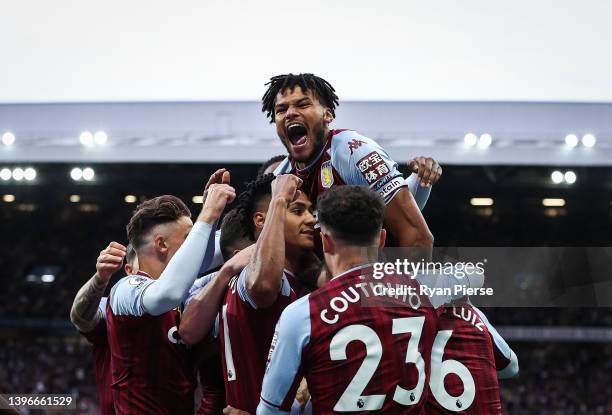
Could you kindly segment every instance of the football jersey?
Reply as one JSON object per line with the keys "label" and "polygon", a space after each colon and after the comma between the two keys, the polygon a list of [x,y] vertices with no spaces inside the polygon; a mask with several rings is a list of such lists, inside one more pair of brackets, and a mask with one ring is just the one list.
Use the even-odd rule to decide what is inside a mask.
{"label": "football jersey", "polygon": [[289,158],[284,159],[274,172],[275,175],[290,173],[295,174],[305,182],[302,187],[309,196],[315,208],[318,195],[335,186],[346,185],[365,185],[380,194],[386,203],[390,202],[400,189],[408,186],[398,168],[398,164],[390,158],[386,151],[373,140],[363,136],[352,130],[330,130],[330,137],[317,157],[308,165],[301,169]]}
{"label": "football jersey", "polygon": [[230,280],[222,307],[219,325],[219,335],[221,343],[223,374],[225,386],[227,404],[240,409],[254,414],[258,404],[265,367],[276,324],[284,308],[296,299],[296,295],[289,282],[295,278],[287,271],[283,271],[281,290],[275,302],[270,307],[259,309],[249,296],[246,286],[246,279],[249,268],[247,267],[237,276]]}
{"label": "football jersey", "polygon": [[107,319],[109,342],[111,351],[112,385],[111,385],[116,414],[194,414],[194,398],[195,372],[193,356],[188,348],[180,339],[177,331],[181,313],[177,308],[156,316],[147,313],[142,302],[143,294],[148,286],[155,281],[146,274],[140,271],[137,275],[124,277],[112,288],[107,307]]}
{"label": "football jersey", "polygon": [[493,339],[488,327],[474,307],[467,301],[459,301],[451,306],[439,309],[437,332],[432,351],[430,389],[431,393],[427,405],[427,415],[448,414],[493,415],[502,413],[499,387],[495,361]]}
{"label": "football jersey", "polygon": [[111,391],[111,382],[112,376],[110,364],[110,350],[108,340],[107,331],[106,314],[107,298],[103,297],[100,302],[99,309],[102,313],[102,317],[98,322],[94,329],[86,333],[80,332],[88,341],[92,346],[94,373],[99,403],[100,414],[105,415],[113,415],[115,414]]}
{"label": "football jersey", "polygon": [[[257,413],[262,414],[285,412],[289,410],[302,377],[306,377],[311,398],[313,414],[327,414],[336,412],[406,414],[423,414],[428,392],[429,360],[436,329],[436,314],[427,297],[419,295],[417,280],[403,276],[387,275],[383,283],[373,279],[371,264],[349,270],[331,280],[325,286],[293,303],[283,312],[271,347],[269,364],[266,370],[260,402]],[[404,287],[404,291],[389,295],[383,295],[373,287]]]}

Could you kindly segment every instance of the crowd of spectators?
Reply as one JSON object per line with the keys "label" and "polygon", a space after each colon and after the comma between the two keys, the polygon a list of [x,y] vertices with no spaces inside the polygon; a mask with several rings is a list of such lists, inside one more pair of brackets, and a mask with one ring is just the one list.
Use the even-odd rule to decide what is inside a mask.
{"label": "crowd of spectators", "polygon": [[558,343],[516,343],[512,345],[519,359],[520,367],[520,374],[518,378],[502,381],[501,391],[505,415],[601,415],[612,413],[612,344]]}

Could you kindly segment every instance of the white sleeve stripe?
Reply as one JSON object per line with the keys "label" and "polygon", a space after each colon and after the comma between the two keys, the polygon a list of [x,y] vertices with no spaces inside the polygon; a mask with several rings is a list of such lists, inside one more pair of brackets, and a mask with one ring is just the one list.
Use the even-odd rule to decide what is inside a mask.
{"label": "white sleeve stripe", "polygon": [[222,310],[222,314],[224,334],[224,342],[223,340],[224,347],[224,351],[226,367],[226,372],[228,381],[236,381],[236,372],[234,364],[230,337],[229,334],[229,330],[227,320],[227,304],[224,304]]}

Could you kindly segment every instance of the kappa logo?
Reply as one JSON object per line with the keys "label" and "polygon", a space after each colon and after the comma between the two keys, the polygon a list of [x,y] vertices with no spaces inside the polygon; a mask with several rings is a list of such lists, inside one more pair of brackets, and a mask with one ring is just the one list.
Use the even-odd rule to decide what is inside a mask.
{"label": "kappa logo", "polygon": [[358,149],[362,144],[365,144],[365,142],[361,140],[355,139],[348,141],[348,145],[350,152],[351,156],[353,154],[354,150]]}
{"label": "kappa logo", "polygon": [[328,189],[333,185],[334,181],[333,171],[332,167],[331,160],[325,161],[327,162],[322,163],[321,170],[321,183],[323,187]]}

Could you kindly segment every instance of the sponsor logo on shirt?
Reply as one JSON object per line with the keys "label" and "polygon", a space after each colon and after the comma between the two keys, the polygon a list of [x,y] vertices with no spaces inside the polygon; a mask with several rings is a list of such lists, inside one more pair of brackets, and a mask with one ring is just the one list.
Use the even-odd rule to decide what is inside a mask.
{"label": "sponsor logo on shirt", "polygon": [[333,185],[334,181],[333,172],[332,167],[331,160],[329,160],[322,163],[321,168],[321,183],[324,188],[328,188],[328,189]]}
{"label": "sponsor logo on shirt", "polygon": [[384,161],[382,157],[377,151],[374,151],[369,153],[357,162],[357,167],[364,177],[369,185],[371,185],[384,177],[390,173],[390,170]]}

